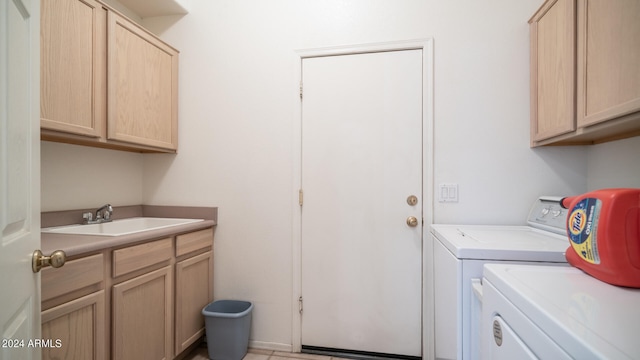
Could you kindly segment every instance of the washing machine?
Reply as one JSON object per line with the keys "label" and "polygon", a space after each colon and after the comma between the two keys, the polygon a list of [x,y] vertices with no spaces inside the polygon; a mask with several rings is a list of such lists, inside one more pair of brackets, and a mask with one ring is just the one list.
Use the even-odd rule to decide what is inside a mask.
{"label": "washing machine", "polygon": [[479,332],[482,312],[482,273],[484,265],[490,263],[510,263],[567,266],[565,252],[569,245],[566,235],[566,210],[560,206],[561,197],[541,197],[535,201],[531,208],[525,225],[517,226],[495,225],[449,225],[437,224],[431,226],[432,243],[434,247],[435,341],[435,359],[480,359],[480,339]]}
{"label": "washing machine", "polygon": [[481,337],[483,358],[490,359],[640,359],[640,289],[625,288],[608,284],[590,276],[576,268],[566,267],[489,264],[485,266],[483,284],[483,307]]}

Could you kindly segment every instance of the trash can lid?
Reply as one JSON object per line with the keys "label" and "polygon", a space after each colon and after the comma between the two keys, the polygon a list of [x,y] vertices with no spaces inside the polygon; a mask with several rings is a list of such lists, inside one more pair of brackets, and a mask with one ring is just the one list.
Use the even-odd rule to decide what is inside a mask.
{"label": "trash can lid", "polygon": [[218,300],[209,304],[202,310],[202,314],[206,316],[218,317],[233,318],[241,317],[246,315],[252,311],[253,305],[251,302],[235,300]]}

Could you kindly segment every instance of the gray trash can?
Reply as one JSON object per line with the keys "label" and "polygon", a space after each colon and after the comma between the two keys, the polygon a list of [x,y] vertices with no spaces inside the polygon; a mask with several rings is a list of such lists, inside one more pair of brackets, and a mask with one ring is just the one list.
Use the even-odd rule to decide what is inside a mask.
{"label": "gray trash can", "polygon": [[201,312],[205,317],[205,324],[208,353],[209,358],[215,360],[241,360],[247,353],[249,340],[251,320],[251,315],[253,307],[252,303],[244,301],[228,300],[218,300],[207,305]]}

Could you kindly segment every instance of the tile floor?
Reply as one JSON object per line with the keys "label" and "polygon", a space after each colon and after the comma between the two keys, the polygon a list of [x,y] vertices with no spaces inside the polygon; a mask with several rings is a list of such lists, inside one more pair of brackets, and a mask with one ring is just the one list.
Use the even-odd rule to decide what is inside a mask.
{"label": "tile floor", "polygon": [[[250,348],[243,360],[348,360],[343,358],[319,355],[298,353],[292,353],[258,349],[254,349]],[[190,354],[182,360],[208,360],[208,351],[205,343],[203,345],[197,348]]]}

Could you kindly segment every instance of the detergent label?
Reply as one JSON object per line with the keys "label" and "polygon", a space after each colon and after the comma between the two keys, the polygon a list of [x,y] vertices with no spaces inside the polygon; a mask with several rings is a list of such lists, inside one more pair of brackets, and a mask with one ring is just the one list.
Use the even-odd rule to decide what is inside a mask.
{"label": "detergent label", "polygon": [[599,199],[593,198],[585,198],[578,202],[573,208],[568,217],[567,223],[568,229],[568,234],[571,245],[579,257],[591,264],[599,264],[600,260],[597,243],[597,229],[602,203]]}

